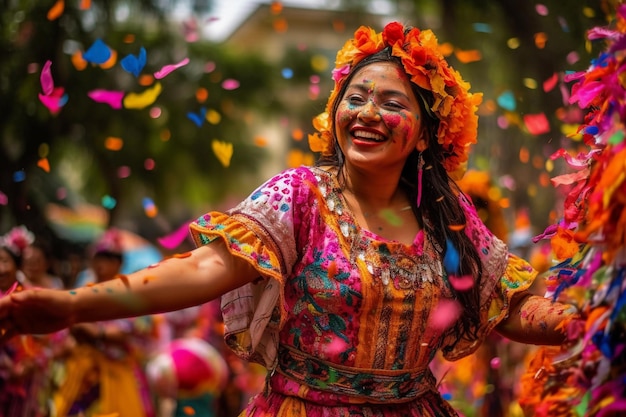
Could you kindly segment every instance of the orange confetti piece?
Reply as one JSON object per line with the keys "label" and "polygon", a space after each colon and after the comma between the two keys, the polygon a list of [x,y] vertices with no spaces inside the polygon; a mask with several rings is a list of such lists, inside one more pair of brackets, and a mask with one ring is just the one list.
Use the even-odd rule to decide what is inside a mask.
{"label": "orange confetti piece", "polygon": [[117,51],[113,50],[111,50],[111,55],[107,61],[99,65],[103,69],[109,69],[113,67],[117,62]]}
{"label": "orange confetti piece", "polygon": [[107,137],[105,141],[105,148],[112,151],[118,151],[122,149],[123,145],[123,141],[121,138],[115,137]]}
{"label": "orange confetti piece", "polygon": [[209,93],[207,89],[203,87],[201,87],[196,90],[196,98],[199,103],[203,103],[204,102],[208,99]]}
{"label": "orange confetti piece", "polygon": [[478,61],[482,59],[482,54],[477,50],[461,50],[457,49],[456,51],[455,49],[455,55],[458,60],[462,63],[466,64],[467,63],[474,62]]}
{"label": "orange confetti piece", "polygon": [[529,159],[529,152],[527,148],[525,147],[521,147],[519,153],[519,160],[523,163],[528,163]]}
{"label": "orange confetti piece", "polygon": [[535,44],[537,48],[542,49],[544,48],[547,42],[547,34],[544,32],[539,32],[534,35]]}
{"label": "orange confetti piece", "polygon": [[49,10],[47,14],[47,19],[51,21],[58,19],[62,14],[64,11],[64,7],[65,5],[64,0],[58,0]]}
{"label": "orange confetti piece", "polygon": [[464,229],[466,225],[464,224],[461,224],[457,225],[449,225],[448,228],[452,231],[460,231]]}
{"label": "orange confetti piece", "polygon": [[80,6],[79,6],[81,10],[87,10],[91,8],[91,0],[81,0]]}
{"label": "orange confetti piece", "polygon": [[270,9],[272,14],[279,14],[282,12],[283,8],[282,2],[278,1],[273,1],[271,4]]}
{"label": "orange confetti piece", "polygon": [[267,146],[268,142],[266,138],[264,137],[258,136],[254,138],[254,143],[256,146],[263,147]]}
{"label": "orange confetti piece", "polygon": [[152,74],[141,74],[138,79],[138,81],[139,85],[147,87],[148,86],[152,85],[154,81],[154,78]]}
{"label": "orange confetti piece", "polygon": [[279,33],[283,33],[287,31],[288,27],[287,21],[286,20],[282,18],[277,18],[273,23],[273,27],[275,31]]}
{"label": "orange confetti piece", "polygon": [[76,70],[80,71],[84,70],[87,66],[87,61],[83,59],[83,56],[82,51],[78,50],[71,56],[71,61]]}
{"label": "orange confetti piece", "polygon": [[181,259],[189,257],[192,255],[191,252],[183,252],[185,253],[176,254],[172,255],[173,258],[177,258]]}
{"label": "orange confetti piece", "polygon": [[183,412],[187,415],[195,415],[195,409],[194,409],[190,406],[187,406],[183,407]]}
{"label": "orange confetti piece", "polygon": [[50,171],[50,166],[49,162],[47,158],[42,158],[38,160],[37,166],[43,170],[47,173],[51,172]]}
{"label": "orange confetti piece", "polygon": [[294,129],[291,134],[293,139],[297,141],[301,141],[303,139],[304,135],[303,131],[300,129]]}

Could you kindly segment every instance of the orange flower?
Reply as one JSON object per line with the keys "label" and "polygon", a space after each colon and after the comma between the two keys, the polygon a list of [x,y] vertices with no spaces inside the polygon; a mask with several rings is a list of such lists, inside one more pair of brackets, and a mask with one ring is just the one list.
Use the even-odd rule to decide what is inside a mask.
{"label": "orange flower", "polygon": [[469,93],[470,84],[464,81],[459,73],[449,66],[442,53],[436,37],[432,31],[413,28],[405,32],[405,27],[396,21],[386,25],[382,32],[378,33],[371,28],[362,26],[356,31],[353,39],[348,40],[337,54],[333,76],[335,85],[329,97],[325,112],[316,117],[313,124],[318,133],[308,136],[311,150],[327,156],[333,153],[334,134],[329,116],[342,85],[356,64],[366,57],[389,47],[393,56],[400,58],[402,64],[411,81],[422,89],[432,92],[435,100],[430,110],[439,120],[438,141],[444,149],[444,167],[449,172],[454,172],[460,169],[468,159],[470,146],[476,142],[478,118],[476,114],[483,95]]}

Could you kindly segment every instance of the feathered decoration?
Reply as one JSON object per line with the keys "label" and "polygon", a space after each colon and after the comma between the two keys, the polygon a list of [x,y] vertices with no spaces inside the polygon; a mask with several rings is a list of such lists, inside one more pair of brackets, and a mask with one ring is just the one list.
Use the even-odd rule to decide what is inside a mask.
{"label": "feathered decoration", "polygon": [[569,184],[571,188],[564,204],[564,215],[557,225],[550,226],[541,237],[549,238],[555,253],[560,254],[561,263],[551,268],[547,282],[549,294],[556,299],[574,304],[579,308],[584,321],[568,323],[568,337],[572,342],[568,354],[552,349],[542,349],[531,365],[522,383],[523,391],[520,402],[536,416],[567,416],[606,417],[626,414],[626,140],[626,5],[617,5],[614,23],[610,27],[593,29],[588,32],[589,41],[606,41],[606,47],[586,71],[568,75],[565,81],[573,81],[570,104],[576,103],[588,112],[580,129],[589,152],[572,156],[563,149],[553,155],[553,159],[564,158],[575,173],[553,179],[556,185]]}

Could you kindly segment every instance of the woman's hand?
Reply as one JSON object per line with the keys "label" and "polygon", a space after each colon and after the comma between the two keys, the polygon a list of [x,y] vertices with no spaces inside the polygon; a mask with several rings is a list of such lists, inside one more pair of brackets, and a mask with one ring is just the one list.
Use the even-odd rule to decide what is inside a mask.
{"label": "woman's hand", "polygon": [[55,332],[69,326],[73,321],[73,306],[71,294],[67,291],[48,289],[26,289],[0,298],[0,345],[18,334],[42,334]]}

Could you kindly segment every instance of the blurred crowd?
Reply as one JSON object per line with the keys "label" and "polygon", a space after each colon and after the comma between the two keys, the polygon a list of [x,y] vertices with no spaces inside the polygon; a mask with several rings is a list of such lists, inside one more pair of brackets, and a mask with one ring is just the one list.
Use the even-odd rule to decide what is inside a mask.
{"label": "blurred crowd", "polygon": [[[227,349],[222,338],[223,328],[218,300],[205,305],[171,313],[104,322],[79,324],[58,333],[39,336],[21,336],[0,347],[0,417],[55,417],[78,416],[158,417],[236,417],[249,397],[261,390],[265,377],[264,368],[243,362]],[[117,278],[129,272],[124,245],[124,230],[109,229],[90,245],[83,256],[71,261],[69,266],[55,262],[48,242],[35,235],[24,226],[16,226],[0,237],[0,297],[27,287],[69,289]]]}

